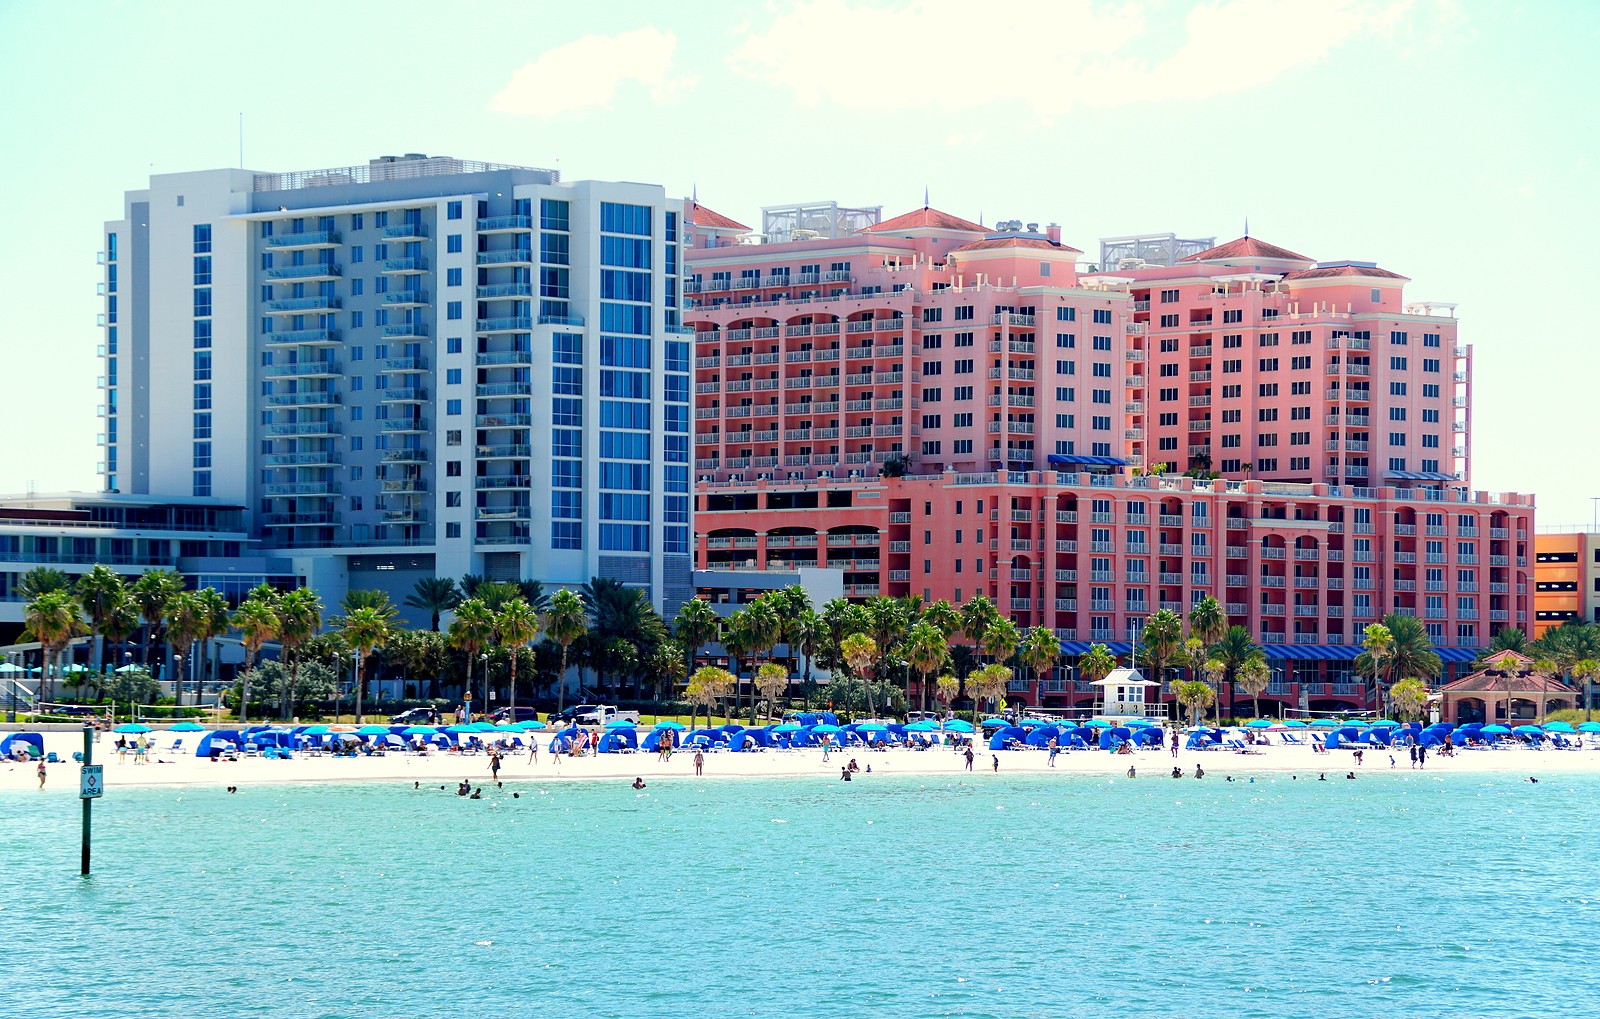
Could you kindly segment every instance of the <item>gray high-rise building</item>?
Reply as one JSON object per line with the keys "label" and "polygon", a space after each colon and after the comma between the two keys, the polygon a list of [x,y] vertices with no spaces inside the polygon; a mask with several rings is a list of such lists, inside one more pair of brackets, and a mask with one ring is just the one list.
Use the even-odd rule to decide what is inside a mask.
{"label": "gray high-rise building", "polygon": [[330,602],[348,588],[382,588],[399,601],[419,577],[468,574],[569,586],[602,576],[645,587],[665,612],[690,595],[690,339],[679,318],[683,204],[652,184],[562,180],[556,171],[410,154],[348,167],[286,173],[226,169],[152,176],[147,188],[127,193],[123,218],[105,223],[104,486],[108,492],[203,497],[243,507],[258,549],[285,557]]}

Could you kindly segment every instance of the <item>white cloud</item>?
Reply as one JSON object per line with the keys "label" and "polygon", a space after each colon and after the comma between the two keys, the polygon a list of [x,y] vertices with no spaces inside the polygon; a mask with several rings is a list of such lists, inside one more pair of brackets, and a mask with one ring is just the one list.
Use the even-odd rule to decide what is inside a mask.
{"label": "white cloud", "polygon": [[695,79],[671,74],[677,42],[675,35],[646,27],[612,36],[589,35],[544,52],[538,58],[518,69],[504,88],[490,100],[490,110],[503,113],[553,116],[586,108],[608,106],[626,81],[645,86],[654,102],[665,102],[693,84]]}
{"label": "white cloud", "polygon": [[1195,5],[1179,25],[1136,2],[1110,3],[1093,0],[1015,0],[977,8],[967,0],[900,0],[871,8],[856,0],[798,0],[762,28],[749,31],[728,58],[734,71],[790,89],[799,103],[886,112],[932,107],[959,112],[1001,103],[1021,104],[1044,116],[1076,106],[1104,107],[1173,99],[1200,99],[1246,90],[1269,82],[1296,67],[1317,61],[1360,33],[1387,32],[1409,9],[1413,0],[1210,0]]}

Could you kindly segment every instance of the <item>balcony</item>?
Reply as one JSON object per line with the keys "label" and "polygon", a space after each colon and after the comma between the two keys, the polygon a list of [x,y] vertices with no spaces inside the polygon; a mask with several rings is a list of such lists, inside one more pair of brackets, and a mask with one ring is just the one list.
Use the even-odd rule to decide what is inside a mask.
{"label": "balcony", "polygon": [[422,339],[428,335],[428,328],[425,322],[418,321],[385,325],[381,327],[381,335],[387,339]]}
{"label": "balcony", "polygon": [[263,310],[272,315],[299,314],[307,312],[337,310],[341,308],[341,300],[336,297],[327,297],[317,296],[271,300],[263,302]]}
{"label": "balcony", "polygon": [[390,418],[381,422],[381,431],[392,433],[421,433],[429,431],[429,426],[427,420],[419,417],[410,417],[406,418]]}
{"label": "balcony", "polygon": [[265,270],[265,277],[270,280],[297,281],[306,282],[338,279],[342,273],[339,265],[320,263],[276,267]]}
{"label": "balcony", "polygon": [[548,314],[540,314],[537,318],[538,324],[549,324],[582,327],[585,323],[584,316],[569,313],[564,315]]}
{"label": "balcony", "polygon": [[278,527],[333,526],[341,523],[341,515],[336,513],[296,513],[292,514],[264,514],[259,518],[264,526]]}
{"label": "balcony", "polygon": [[265,246],[274,250],[284,250],[337,247],[341,243],[339,233],[331,231],[315,231],[275,235],[265,239]]}
{"label": "balcony", "polygon": [[420,449],[392,449],[383,451],[382,460],[387,463],[426,463],[428,459],[427,451]]}
{"label": "balcony", "polygon": [[428,235],[426,226],[419,221],[408,221],[395,225],[391,225],[380,228],[380,236],[386,241],[417,241],[426,239]]}
{"label": "balcony", "polygon": [[518,247],[506,249],[478,252],[476,256],[476,264],[480,266],[513,265],[532,265],[534,260],[533,253],[531,247]]}
{"label": "balcony", "polygon": [[275,394],[264,397],[264,405],[271,407],[327,407],[340,404],[342,401],[339,395],[330,391],[314,391],[289,394]]}
{"label": "balcony", "polygon": [[378,362],[382,371],[392,373],[420,373],[428,371],[426,361],[422,358],[411,358],[387,358]]}
{"label": "balcony", "polygon": [[421,257],[407,257],[381,260],[378,264],[378,270],[381,274],[390,275],[401,275],[420,274],[428,272],[428,264],[426,259]]}
{"label": "balcony", "polygon": [[408,477],[389,480],[383,480],[380,485],[381,491],[392,494],[418,494],[426,492],[428,488],[427,481],[420,477]]}
{"label": "balcony", "polygon": [[384,389],[380,394],[380,402],[387,403],[415,403],[419,404],[428,402],[428,395],[426,390],[421,388]]}
{"label": "balcony", "polygon": [[498,489],[525,489],[531,487],[532,479],[530,475],[509,475],[505,476],[478,477],[474,479],[474,487],[479,490]]}
{"label": "balcony", "polygon": [[324,437],[340,434],[340,427],[337,423],[329,421],[299,422],[288,424],[263,425],[262,434],[268,437],[288,438],[307,437]]}
{"label": "balcony", "polygon": [[531,299],[533,290],[532,283],[509,283],[478,286],[475,292],[476,299],[482,300]]}
{"label": "balcony", "polygon": [[317,451],[313,452],[268,455],[265,459],[267,466],[282,467],[331,467],[341,464],[341,458],[337,453],[326,451]]}
{"label": "balcony", "polygon": [[418,307],[427,305],[429,301],[427,292],[423,290],[402,290],[384,293],[381,300],[385,306],[390,308],[403,307]]}
{"label": "balcony", "polygon": [[494,217],[482,217],[477,220],[476,228],[479,233],[524,232],[533,230],[533,224],[531,216],[515,215]]}
{"label": "balcony", "polygon": [[270,379],[296,378],[301,379],[328,379],[339,374],[339,362],[321,362],[297,362],[292,365],[268,365],[260,371]]}
{"label": "balcony", "polygon": [[533,328],[533,321],[531,317],[525,317],[513,316],[482,319],[476,320],[475,331],[481,333],[527,332]]}
{"label": "balcony", "polygon": [[338,483],[319,481],[315,482],[305,482],[266,484],[261,487],[261,492],[264,497],[293,497],[297,496],[330,497],[340,494],[341,487]]}
{"label": "balcony", "polygon": [[475,427],[482,429],[505,428],[526,428],[531,426],[531,414],[500,414],[498,415],[478,415],[475,420]]}
{"label": "balcony", "polygon": [[339,334],[336,330],[324,329],[302,329],[262,334],[262,344],[268,346],[333,345],[339,343]]}

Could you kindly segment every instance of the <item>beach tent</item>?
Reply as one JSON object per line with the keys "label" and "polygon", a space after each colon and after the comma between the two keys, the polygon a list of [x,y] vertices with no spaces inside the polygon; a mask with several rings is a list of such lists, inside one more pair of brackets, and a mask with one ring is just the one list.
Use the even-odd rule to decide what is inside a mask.
{"label": "beach tent", "polygon": [[730,742],[730,749],[734,751],[750,751],[759,748],[769,748],[777,746],[777,741],[769,730],[761,728],[747,729],[733,735]]}
{"label": "beach tent", "polygon": [[638,750],[640,743],[636,729],[632,728],[611,727],[606,730],[599,739],[598,748],[598,753],[618,753],[628,750]]}
{"label": "beach tent", "polygon": [[1161,746],[1163,741],[1163,731],[1159,728],[1147,727],[1133,730],[1132,741],[1136,746]]}
{"label": "beach tent", "polygon": [[231,747],[236,749],[244,742],[238,730],[214,730],[201,737],[196,745],[195,756],[200,757],[212,757]]}
{"label": "beach tent", "polygon": [[1007,743],[1025,744],[1028,735],[1026,730],[1019,726],[1007,726],[996,731],[990,739],[988,745],[990,750],[999,750],[1008,749]]}
{"label": "beach tent", "polygon": [[1132,736],[1131,729],[1121,726],[1100,729],[1097,741],[1098,748],[1105,750],[1113,750],[1122,743],[1128,741]]}
{"label": "beach tent", "polygon": [[30,757],[41,758],[44,754],[44,746],[41,734],[33,732],[16,732],[4,738],[0,743],[0,757],[9,759],[12,755],[26,747]]}
{"label": "beach tent", "polygon": [[1058,747],[1065,749],[1068,742],[1064,731],[1061,727],[1053,725],[1040,725],[1030,731],[1025,742],[1030,746],[1047,748],[1051,739],[1055,739]]}

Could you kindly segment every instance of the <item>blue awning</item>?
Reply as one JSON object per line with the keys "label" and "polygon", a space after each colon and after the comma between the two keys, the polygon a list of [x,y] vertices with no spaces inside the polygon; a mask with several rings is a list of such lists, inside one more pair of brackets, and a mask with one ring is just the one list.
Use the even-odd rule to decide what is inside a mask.
{"label": "blue awning", "polygon": [[1449,662],[1469,662],[1475,660],[1480,654],[1480,650],[1465,648],[1435,648],[1436,653],[1440,656],[1441,660]]}
{"label": "blue awning", "polygon": [[1094,644],[1103,644],[1112,655],[1123,655],[1131,653],[1132,645],[1128,642],[1104,641],[1089,642],[1077,641],[1062,641],[1061,646],[1064,656],[1076,656],[1087,654]]}
{"label": "blue awning", "polygon": [[[1359,645],[1300,645],[1266,644],[1262,646],[1265,657],[1276,660],[1314,660],[1347,661],[1355,659],[1364,649]],[[1434,648],[1443,662],[1471,662],[1479,656],[1478,650],[1465,648]]]}
{"label": "blue awning", "polygon": [[1049,464],[1060,464],[1102,466],[1127,466],[1127,461],[1116,457],[1069,454],[1051,454],[1046,457]]}
{"label": "blue awning", "polygon": [[1384,476],[1388,478],[1403,480],[1430,481],[1457,481],[1455,475],[1435,472],[1387,471]]}

